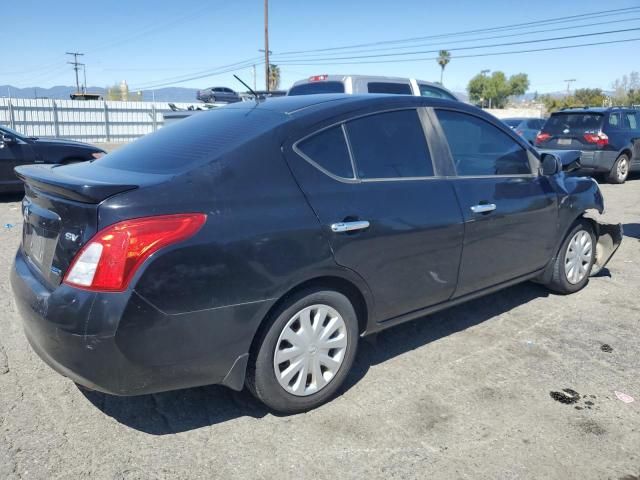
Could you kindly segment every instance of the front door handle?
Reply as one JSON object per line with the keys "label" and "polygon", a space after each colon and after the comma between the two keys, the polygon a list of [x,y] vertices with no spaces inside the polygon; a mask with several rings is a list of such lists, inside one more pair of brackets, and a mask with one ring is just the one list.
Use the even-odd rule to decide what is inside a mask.
{"label": "front door handle", "polygon": [[493,211],[497,208],[495,204],[478,204],[480,205],[475,205],[470,207],[472,212],[475,213],[488,213]]}
{"label": "front door handle", "polygon": [[367,229],[371,224],[367,221],[352,221],[348,222],[343,222],[335,223],[331,224],[331,230],[336,233],[349,232]]}

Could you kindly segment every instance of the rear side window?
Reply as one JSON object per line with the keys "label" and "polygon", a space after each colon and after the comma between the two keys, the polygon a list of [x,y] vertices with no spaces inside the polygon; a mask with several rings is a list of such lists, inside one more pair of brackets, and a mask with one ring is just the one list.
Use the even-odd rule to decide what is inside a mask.
{"label": "rear side window", "polygon": [[569,135],[570,134],[576,134],[581,135],[588,131],[600,131],[603,121],[603,115],[592,113],[558,113],[552,115],[545,124],[543,130],[548,133],[556,135],[561,134]]}
{"label": "rear side window", "polygon": [[335,93],[344,93],[344,83],[337,81],[327,81],[325,82],[318,82],[301,84],[291,88],[288,95],[307,95],[312,94]]}
{"label": "rear side window", "polygon": [[410,95],[412,94],[410,85],[402,83],[382,82],[369,82],[367,86],[368,93],[401,94],[406,95]]}
{"label": "rear side window", "polygon": [[453,111],[437,110],[436,112],[449,146],[456,168],[457,174],[461,176],[483,176],[531,174],[531,169],[528,157],[527,151],[508,135],[486,121],[471,115]]}
{"label": "rear side window", "polygon": [[545,120],[540,119],[532,119],[527,121],[527,128],[532,129],[538,129],[542,128],[544,121]]}
{"label": "rear side window", "polygon": [[320,132],[298,143],[296,147],[301,154],[308,160],[330,173],[337,176],[345,178],[353,178],[353,172],[348,149],[341,125]]}
{"label": "rear side window", "polygon": [[638,129],[639,122],[638,121],[640,116],[638,113],[634,112],[626,112],[624,115],[624,128],[632,129],[634,130]]}
{"label": "rear side window", "polygon": [[359,178],[368,179],[410,177],[426,177],[433,176],[434,172],[422,125],[416,110],[403,110],[372,115],[349,121],[346,125],[347,131]]}
{"label": "rear side window", "polygon": [[443,90],[427,85],[419,84],[420,95],[423,97],[440,98],[452,100],[458,100],[448,93]]}
{"label": "rear side window", "polygon": [[621,117],[619,113],[613,113],[609,115],[608,124],[610,126],[614,128],[621,128],[622,124]]}

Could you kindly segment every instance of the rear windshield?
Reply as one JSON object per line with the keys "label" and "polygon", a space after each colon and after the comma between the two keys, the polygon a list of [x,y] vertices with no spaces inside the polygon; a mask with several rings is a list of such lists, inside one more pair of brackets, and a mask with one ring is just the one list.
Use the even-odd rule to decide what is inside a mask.
{"label": "rear windshield", "polygon": [[216,109],[194,113],[191,117],[180,120],[117,150],[96,161],[100,166],[137,172],[167,174],[183,172],[194,166],[201,165],[217,159],[219,155],[236,147],[247,141],[271,130],[283,120],[283,116],[269,110],[226,107],[221,107]]}
{"label": "rear windshield", "polygon": [[583,133],[589,131],[598,131],[601,127],[604,115],[595,113],[577,113],[557,113],[552,115],[544,125],[543,131],[552,134],[564,134]]}
{"label": "rear windshield", "polygon": [[293,87],[290,89],[288,95],[307,95],[311,94],[334,93],[344,93],[344,83],[337,81],[325,81],[321,82],[317,82],[301,84]]}
{"label": "rear windshield", "polygon": [[368,88],[368,93],[400,94],[406,95],[410,95],[412,94],[410,85],[408,84],[387,82],[369,82],[367,86]]}
{"label": "rear windshield", "polygon": [[419,84],[420,95],[423,97],[441,98],[445,99],[454,100],[459,100],[447,92],[438,88],[423,84]]}

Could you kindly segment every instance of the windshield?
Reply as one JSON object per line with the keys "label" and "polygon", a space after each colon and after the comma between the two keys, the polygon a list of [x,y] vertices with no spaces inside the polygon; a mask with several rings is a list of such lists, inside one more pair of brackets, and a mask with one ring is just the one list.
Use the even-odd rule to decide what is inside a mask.
{"label": "windshield", "polygon": [[26,136],[25,135],[3,125],[0,125],[0,133],[6,133],[13,136],[20,138],[24,138]]}
{"label": "windshield", "polygon": [[503,119],[502,121],[508,126],[512,128],[519,126],[522,121],[521,119]]}
{"label": "windshield", "polygon": [[290,89],[288,95],[306,95],[311,94],[334,93],[344,93],[344,83],[337,81],[330,81],[326,82],[322,82],[306,83],[295,86]]}
{"label": "windshield", "polygon": [[556,113],[551,116],[542,129],[545,132],[553,134],[564,134],[566,135],[576,133],[581,134],[588,131],[600,131],[603,119],[603,115],[598,113],[577,113]]}

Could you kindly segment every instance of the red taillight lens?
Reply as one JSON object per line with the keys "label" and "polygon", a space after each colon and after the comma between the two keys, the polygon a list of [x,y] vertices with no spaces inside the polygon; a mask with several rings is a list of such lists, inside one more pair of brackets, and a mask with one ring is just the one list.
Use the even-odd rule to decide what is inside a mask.
{"label": "red taillight lens", "polygon": [[584,139],[589,143],[595,144],[599,147],[608,145],[609,141],[608,136],[602,132],[596,133],[584,133]]}
{"label": "red taillight lens", "polygon": [[64,278],[64,283],[86,289],[100,291],[121,291],[125,290],[139,266],[151,255],[162,248],[185,240],[197,233],[206,221],[206,214],[182,214],[146,217],[123,221],[107,227],[99,232],[79,251]]}
{"label": "red taillight lens", "polygon": [[539,132],[536,137],[535,142],[537,144],[539,144],[547,142],[551,137],[551,135],[547,133]]}
{"label": "red taillight lens", "polygon": [[327,74],[322,74],[324,75],[317,75],[309,77],[309,80],[310,82],[323,81],[327,80],[328,76]]}

